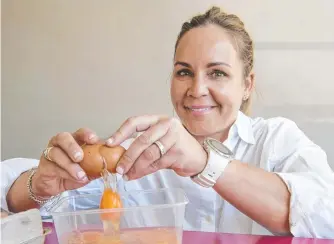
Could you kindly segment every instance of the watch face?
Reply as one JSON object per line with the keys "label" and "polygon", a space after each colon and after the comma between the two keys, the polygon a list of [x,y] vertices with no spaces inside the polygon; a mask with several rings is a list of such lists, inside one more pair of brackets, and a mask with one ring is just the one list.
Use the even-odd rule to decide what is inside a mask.
{"label": "watch face", "polygon": [[207,144],[208,142],[209,146],[213,147],[220,152],[226,155],[230,155],[229,156],[233,154],[224,144],[219,141],[211,138],[207,139]]}

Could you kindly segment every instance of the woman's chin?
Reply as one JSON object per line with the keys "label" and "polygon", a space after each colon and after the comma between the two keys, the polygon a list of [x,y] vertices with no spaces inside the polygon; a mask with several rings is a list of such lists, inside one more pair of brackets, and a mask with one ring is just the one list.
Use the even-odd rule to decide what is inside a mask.
{"label": "woman's chin", "polygon": [[201,124],[197,124],[197,122],[195,126],[193,122],[190,124],[185,124],[187,131],[195,137],[207,137],[211,135],[216,133],[216,131],[212,129],[214,128],[209,128],[209,127]]}

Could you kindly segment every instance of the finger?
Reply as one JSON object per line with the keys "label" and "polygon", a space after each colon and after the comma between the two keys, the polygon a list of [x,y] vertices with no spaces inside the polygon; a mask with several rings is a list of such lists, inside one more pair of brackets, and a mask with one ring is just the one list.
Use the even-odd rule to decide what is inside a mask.
{"label": "finger", "polygon": [[87,183],[89,182],[82,182],[74,181],[70,179],[64,179],[63,184],[63,188],[67,190],[72,190],[77,189],[82,187]]}
{"label": "finger", "polygon": [[115,133],[107,140],[106,144],[109,146],[113,146],[118,145],[125,141],[125,140],[130,138],[133,134],[137,132],[141,132],[146,130],[155,124],[159,122],[159,120],[165,119],[169,117],[161,115],[160,115],[146,115],[142,116],[132,117],[128,119],[127,119]]}
{"label": "finger", "polygon": [[40,169],[40,171],[38,173],[43,176],[47,176],[49,178],[60,178],[70,180],[75,180],[68,172],[60,167],[57,163],[49,161],[43,157],[42,157],[40,161],[41,162],[39,167]]}
{"label": "finger", "polygon": [[[144,151],[129,170],[125,177],[126,180],[132,180],[137,179],[149,174],[156,172],[157,170],[169,168],[174,162],[171,158],[170,152],[171,148],[175,145],[176,140],[174,134],[169,130],[166,135],[159,139],[159,140],[165,149],[165,154],[161,156],[160,148],[155,144],[153,144]],[[166,159],[169,158],[169,160]]]}
{"label": "finger", "polygon": [[155,144],[153,144],[145,150],[144,151],[126,173],[123,177],[126,180],[131,180],[138,179],[152,172],[149,172],[150,169],[150,165],[154,163],[156,161],[160,159],[160,152],[158,148]]}
{"label": "finger", "polygon": [[98,142],[99,140],[99,139],[96,133],[88,128],[80,128],[80,129],[73,133],[73,137],[77,142],[81,144],[85,143],[90,144],[94,144]]}
{"label": "finger", "polygon": [[58,134],[52,138],[51,139],[49,143],[49,146],[54,144],[54,140],[56,139],[59,134],[71,134],[72,136],[80,145],[83,144],[87,143],[88,144],[92,144],[96,143],[99,139],[95,132],[87,128],[80,128],[80,129],[73,133],[74,134],[67,132],[63,132]]}
{"label": "finger", "polygon": [[[66,171],[70,177],[70,178],[66,176],[66,180],[67,179],[70,179],[78,181],[84,182],[88,181],[86,174],[83,170],[79,165],[79,164],[72,162],[71,160],[63,150],[57,147],[53,147],[49,152],[49,156],[53,163],[60,167],[62,169]],[[64,177],[65,177],[65,176],[61,176]]]}
{"label": "finger", "polygon": [[126,180],[133,180],[138,179],[147,175],[152,174],[162,169],[169,169],[173,163],[174,161],[171,160],[171,154],[169,151],[167,154],[155,161],[146,168],[144,169],[143,174],[134,174],[131,168],[128,174],[125,177]]}
{"label": "finger", "polygon": [[83,158],[83,151],[81,147],[75,139],[70,133],[66,132],[58,133],[55,137],[54,136],[50,142],[51,145],[55,147],[59,147],[75,162],[80,162]]}
{"label": "finger", "polygon": [[68,172],[61,168],[55,163],[42,158],[41,163],[37,172],[40,176],[41,177],[46,177],[46,179],[54,179],[58,178],[59,179],[59,183],[58,183],[60,188],[56,187],[52,187],[48,189],[47,195],[51,196],[55,196],[59,193],[59,189],[64,189],[60,191],[75,189],[76,189],[83,186],[89,182],[90,181],[78,181],[71,176]]}
{"label": "finger", "polygon": [[0,218],[3,218],[8,217],[8,213],[1,211],[1,217]]}
{"label": "finger", "polygon": [[[152,145],[152,143],[158,140],[164,136],[168,131],[170,124],[168,120],[163,120],[158,123],[149,128],[149,129],[138,137],[134,141],[126,151],[120,160],[117,166],[116,171],[120,174],[126,174],[136,161],[142,153],[146,150],[145,156],[148,163],[152,163],[154,159],[159,157],[160,152],[151,149],[147,149]],[[165,146],[168,147],[168,145]]]}

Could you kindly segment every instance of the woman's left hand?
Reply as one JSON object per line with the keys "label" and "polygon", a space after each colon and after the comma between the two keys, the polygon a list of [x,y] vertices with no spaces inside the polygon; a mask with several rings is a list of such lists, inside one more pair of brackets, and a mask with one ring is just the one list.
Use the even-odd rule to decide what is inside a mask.
{"label": "woman's left hand", "polygon": [[[124,175],[127,180],[137,179],[149,174],[153,173],[161,169],[171,169],[181,176],[191,176],[200,173],[205,167],[207,159],[207,153],[199,142],[186,130],[178,119],[155,115],[147,115],[129,118],[114,134],[107,142],[108,147],[118,145],[127,139],[131,138],[134,133],[139,132],[144,132],[134,140],[119,162],[117,168],[118,173]],[[161,155],[159,148],[154,142],[159,141],[164,147],[165,154]]]}

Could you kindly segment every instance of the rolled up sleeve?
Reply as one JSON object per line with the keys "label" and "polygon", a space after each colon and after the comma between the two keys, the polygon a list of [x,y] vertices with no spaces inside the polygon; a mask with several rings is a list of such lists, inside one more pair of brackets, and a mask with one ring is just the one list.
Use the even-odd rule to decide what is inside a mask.
{"label": "rolled up sleeve", "polygon": [[289,213],[290,230],[293,235],[297,237],[331,238],[334,238],[334,193],[332,180],[323,178],[320,176],[313,173],[278,173],[278,174],[286,184],[291,194],[290,203],[290,215]]}
{"label": "rolled up sleeve", "polygon": [[13,158],[1,162],[1,208],[7,211],[8,211],[8,207],[7,200],[6,200],[8,192],[13,184],[20,175],[25,172],[34,167],[37,167],[39,163],[39,160],[34,159],[22,158]]}
{"label": "rolled up sleeve", "polygon": [[278,175],[285,183],[290,193],[290,211],[289,215],[290,229],[291,233],[296,237],[325,238],[334,238],[334,174],[328,163],[326,153],[317,145],[310,140],[299,130],[295,124],[289,122],[288,127],[283,136],[283,144],[279,142],[282,140],[276,140],[273,155],[281,155],[281,157],[274,159],[274,173]]}

